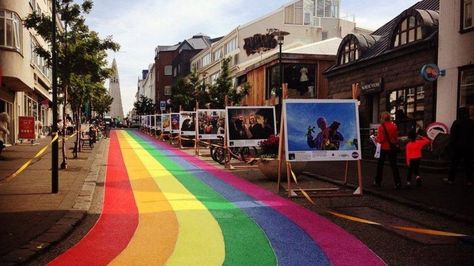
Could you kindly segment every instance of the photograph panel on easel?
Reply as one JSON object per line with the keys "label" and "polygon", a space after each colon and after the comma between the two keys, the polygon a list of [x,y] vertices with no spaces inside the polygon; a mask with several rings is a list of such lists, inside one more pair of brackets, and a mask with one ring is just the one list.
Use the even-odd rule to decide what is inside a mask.
{"label": "photograph panel on easel", "polygon": [[351,100],[294,99],[286,99],[283,103],[285,134],[286,161],[338,161],[361,160],[360,135],[359,122],[357,100]]}
{"label": "photograph panel on easel", "polygon": [[162,124],[162,129],[163,133],[168,134],[171,132],[171,119],[170,114],[164,114],[160,115],[162,116],[161,120]]}
{"label": "photograph panel on easel", "polygon": [[171,133],[176,134],[180,132],[180,114],[178,113],[171,113]]}
{"label": "photograph panel on easel", "polygon": [[156,114],[158,115],[155,115],[156,122],[156,126],[155,127],[157,131],[161,131],[162,129],[162,116],[160,114]]}
{"label": "photograph panel on easel", "polygon": [[228,145],[231,147],[247,147],[258,146],[258,143],[266,139],[272,135],[276,134],[275,110],[274,106],[228,106],[226,109],[227,117],[226,115]]}
{"label": "photograph panel on easel", "polygon": [[197,109],[198,133],[198,139],[206,139],[208,140],[213,139],[217,139],[220,137],[224,138],[225,114],[225,109]]}
{"label": "photograph panel on easel", "polygon": [[181,135],[184,136],[195,136],[196,124],[196,112],[191,112],[183,111],[179,113],[180,117],[179,121],[180,125]]}

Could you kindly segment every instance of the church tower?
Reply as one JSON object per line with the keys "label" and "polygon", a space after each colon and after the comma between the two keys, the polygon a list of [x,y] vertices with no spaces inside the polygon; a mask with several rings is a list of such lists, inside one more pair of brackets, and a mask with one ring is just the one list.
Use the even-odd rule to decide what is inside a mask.
{"label": "church tower", "polygon": [[116,61],[114,57],[113,61],[112,66],[112,73],[110,78],[109,87],[109,95],[114,98],[113,99],[109,114],[112,118],[116,118],[121,121],[122,121],[124,117],[122,103],[121,98],[120,87],[118,71]]}

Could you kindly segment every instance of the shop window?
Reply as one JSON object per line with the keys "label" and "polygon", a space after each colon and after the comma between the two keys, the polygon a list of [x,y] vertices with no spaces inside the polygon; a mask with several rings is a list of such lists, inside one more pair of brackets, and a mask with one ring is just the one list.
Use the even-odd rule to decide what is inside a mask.
{"label": "shop window", "polygon": [[360,55],[358,42],[357,42],[355,38],[350,38],[352,39],[347,40],[343,47],[342,47],[341,51],[339,55],[339,64],[341,65],[354,61],[358,60]]}
{"label": "shop window", "polygon": [[460,70],[460,80],[459,105],[462,106],[467,106],[474,105],[474,66],[470,66],[470,67]]}
{"label": "shop window", "polygon": [[421,24],[418,19],[414,16],[409,16],[402,21],[397,28],[393,43],[393,47],[398,47],[418,40],[422,39],[422,31]]}
{"label": "shop window", "polygon": [[389,104],[389,108],[392,119],[396,121],[399,126],[399,130],[401,135],[407,135],[409,130],[414,122],[417,127],[423,128],[424,124],[424,112],[425,106],[424,101],[425,95],[424,86],[417,86],[413,87],[396,90],[390,92],[388,100]]}
{"label": "shop window", "polygon": [[[316,78],[315,73],[316,65],[312,64],[283,64],[283,82],[288,84],[288,93],[289,97],[304,97],[311,98],[315,97],[316,85]],[[274,65],[274,66],[267,68],[266,73],[267,77],[266,78],[267,82],[266,87],[265,98],[267,99],[271,98],[272,93],[279,93],[281,85],[280,84],[280,68],[278,64]]]}
{"label": "shop window", "polygon": [[471,30],[474,29],[473,17],[474,9],[473,0],[462,0],[461,3],[461,31]]}
{"label": "shop window", "polygon": [[0,47],[5,47],[14,49],[19,52],[21,52],[22,42],[22,26],[21,21],[19,17],[16,13],[10,11],[4,10],[0,10]]}

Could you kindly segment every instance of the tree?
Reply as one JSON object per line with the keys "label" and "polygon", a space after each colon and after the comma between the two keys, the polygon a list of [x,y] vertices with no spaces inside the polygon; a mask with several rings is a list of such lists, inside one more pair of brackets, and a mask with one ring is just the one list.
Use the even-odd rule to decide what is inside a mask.
{"label": "tree", "polygon": [[142,115],[153,114],[155,111],[155,106],[156,106],[151,99],[143,95],[141,95],[139,99],[139,100],[134,103],[134,107],[136,111],[137,115]]}
{"label": "tree", "polygon": [[[60,48],[58,52],[58,64],[57,75],[64,95],[73,110],[78,132],[80,131],[81,106],[95,95],[97,96],[106,93],[103,83],[106,78],[108,78],[111,72],[107,67],[106,52],[109,49],[116,51],[119,49],[119,45],[111,40],[111,36],[101,40],[97,33],[89,30],[85,22],[84,14],[89,13],[94,3],[90,0],[84,0],[81,5],[77,4],[72,0],[60,0],[59,3],[53,1],[57,6],[58,13],[65,23],[65,31],[57,31],[57,40]],[[35,11],[24,20],[24,23],[27,28],[32,28],[45,40],[51,44],[52,40],[52,35],[50,30],[52,27],[52,18],[43,14],[39,14]],[[35,51],[51,65],[52,58],[51,51],[45,49],[41,47],[36,47]],[[79,133],[76,138],[75,150],[78,151],[79,137]],[[65,148],[63,145],[63,161],[65,158]],[[68,25],[71,29],[68,33]],[[69,93],[71,97],[66,97]]]}
{"label": "tree", "polygon": [[98,96],[93,98],[92,100],[92,104],[94,109],[101,118],[105,112],[106,113],[110,111],[111,105],[113,101],[113,97],[107,94],[102,94]]}
{"label": "tree", "polygon": [[229,65],[231,58],[227,57],[222,60],[221,72],[214,85],[210,86],[209,94],[211,107],[214,108],[225,108],[225,103],[223,100],[227,95],[229,99],[233,104],[240,104],[243,98],[248,94],[249,88],[248,84],[244,86],[233,88],[232,81],[230,76]]}
{"label": "tree", "polygon": [[204,81],[200,81],[197,72],[196,68],[194,68],[188,78],[179,78],[176,83],[172,88],[171,104],[174,110],[179,110],[180,105],[184,110],[193,110],[196,105],[196,101],[202,104],[208,103],[210,99],[208,93],[209,87]]}

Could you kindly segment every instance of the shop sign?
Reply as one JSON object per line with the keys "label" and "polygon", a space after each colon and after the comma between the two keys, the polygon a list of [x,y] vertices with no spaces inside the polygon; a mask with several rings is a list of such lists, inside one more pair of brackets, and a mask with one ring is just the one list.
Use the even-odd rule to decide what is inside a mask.
{"label": "shop sign", "polygon": [[440,71],[439,67],[435,64],[426,64],[422,66],[420,73],[423,78],[427,81],[436,81],[440,75]]}
{"label": "shop sign", "polygon": [[247,54],[248,55],[254,54],[263,51],[274,49],[277,45],[278,44],[273,34],[256,34],[251,37],[245,38],[244,41],[244,47],[243,47]]}
{"label": "shop sign", "polygon": [[34,117],[19,116],[19,134],[18,138],[21,139],[35,139],[35,124]]}
{"label": "shop sign", "polygon": [[364,82],[361,82],[360,89],[361,87],[361,93],[364,94],[368,94],[381,92],[383,89],[383,79],[381,78],[378,79],[372,82],[372,80]]}

